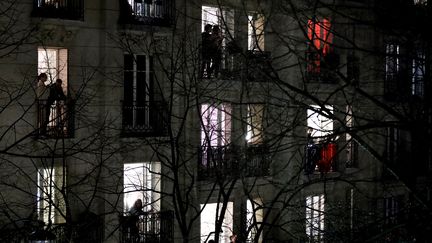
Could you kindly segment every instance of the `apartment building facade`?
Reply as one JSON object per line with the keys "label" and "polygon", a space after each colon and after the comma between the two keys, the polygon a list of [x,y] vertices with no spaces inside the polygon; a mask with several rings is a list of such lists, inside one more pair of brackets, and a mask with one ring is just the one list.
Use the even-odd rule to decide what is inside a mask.
{"label": "apartment building facade", "polygon": [[[399,1],[395,3],[368,1],[248,1],[111,0],[99,1],[69,0],[12,0],[0,5],[5,14],[1,19],[0,66],[2,80],[1,141],[1,187],[0,240],[21,242],[41,240],[61,242],[178,242],[230,242],[230,237],[235,235],[238,242],[427,242],[428,236],[423,230],[429,227],[431,143],[426,139],[431,132],[430,83],[430,35],[416,23],[429,23],[430,7],[426,1]],[[216,48],[203,44],[206,25],[211,25],[210,41],[218,40]],[[143,204],[138,216],[134,215],[136,202],[139,198]],[[215,25],[222,31],[216,37]],[[55,89],[58,78],[63,82]]]}

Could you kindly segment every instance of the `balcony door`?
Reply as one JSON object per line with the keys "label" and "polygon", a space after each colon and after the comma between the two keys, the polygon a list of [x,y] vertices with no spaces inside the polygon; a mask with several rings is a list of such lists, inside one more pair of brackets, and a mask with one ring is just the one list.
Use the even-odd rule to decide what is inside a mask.
{"label": "balcony door", "polygon": [[145,55],[124,54],[124,90],[123,113],[123,119],[124,125],[128,128],[147,130],[151,128],[151,122],[150,111],[153,100],[153,56]]}
{"label": "balcony door", "polygon": [[231,105],[224,103],[222,104],[201,104],[201,118],[202,122],[201,127],[201,138],[202,160],[203,165],[207,165],[210,159],[211,158],[216,159],[218,161],[222,160],[224,156],[231,139]]}

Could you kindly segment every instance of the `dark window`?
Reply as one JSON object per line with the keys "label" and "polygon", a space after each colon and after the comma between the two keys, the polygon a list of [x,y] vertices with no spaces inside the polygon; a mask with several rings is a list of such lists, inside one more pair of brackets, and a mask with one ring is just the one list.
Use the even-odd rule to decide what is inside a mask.
{"label": "dark window", "polygon": [[153,56],[141,55],[124,54],[124,88],[123,111],[123,131],[125,135],[163,135],[166,131],[166,115],[163,111],[167,110],[163,106],[163,102],[155,100],[154,83]]}
{"label": "dark window", "polygon": [[383,204],[384,212],[384,218],[385,224],[396,224],[401,222],[402,217],[403,201],[403,197],[401,196],[394,196],[392,197],[384,198],[384,206]]}

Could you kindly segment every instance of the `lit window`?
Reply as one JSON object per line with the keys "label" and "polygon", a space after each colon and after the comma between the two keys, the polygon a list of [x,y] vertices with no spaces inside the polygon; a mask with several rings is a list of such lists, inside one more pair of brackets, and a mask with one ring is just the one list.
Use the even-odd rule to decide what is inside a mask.
{"label": "lit window", "polygon": [[[200,217],[201,218],[200,223],[201,239],[201,243],[205,243],[207,239],[214,239],[214,234],[216,227],[215,221],[220,219],[220,212],[223,205],[220,203],[209,203],[205,204],[201,204],[202,211]],[[223,218],[220,239],[219,237],[221,243],[229,243],[230,241],[229,237],[233,234],[233,202],[228,202],[226,211]]]}
{"label": "lit window", "polygon": [[308,142],[306,148],[305,170],[306,174],[310,174],[316,171],[325,172],[329,172],[333,169],[334,159],[336,158],[337,152],[336,144],[333,140],[332,136],[333,132],[333,120],[329,118],[333,113],[333,107],[326,105],[324,110],[317,106],[313,105],[310,109],[307,110]]}
{"label": "lit window", "polygon": [[248,108],[247,123],[247,128],[246,141],[250,144],[261,144],[263,141],[263,114],[264,106],[261,104],[249,104],[247,108]]}
{"label": "lit window", "polygon": [[145,18],[143,17],[152,18],[163,18],[166,16],[167,12],[167,7],[168,1],[166,0],[128,0],[129,5],[132,11],[133,15],[139,18]]}
{"label": "lit window", "polygon": [[331,53],[331,45],[333,42],[333,34],[331,31],[331,24],[330,20],[325,18],[320,21],[317,17],[312,19],[308,20],[307,31],[309,42],[309,48],[307,56],[307,63],[308,61],[307,69],[308,73],[319,73],[321,65],[321,60],[327,56]]}
{"label": "lit window", "polygon": [[256,14],[248,15],[248,50],[251,50],[264,51],[264,16],[260,14]]}
{"label": "lit window", "polygon": [[61,166],[52,166],[54,167],[40,168],[38,169],[37,178],[38,185],[37,196],[37,208],[38,218],[47,224],[50,223],[64,223],[66,214],[66,207],[64,198],[62,192],[64,189],[64,184],[66,181],[66,176]]}
{"label": "lit window", "polygon": [[333,107],[327,104],[325,107],[326,110],[320,108],[320,106],[312,105],[310,109],[307,110],[307,125],[309,129],[308,134],[313,140],[319,141],[326,140],[333,132],[333,121],[330,117],[332,116],[333,112]]}
{"label": "lit window", "polygon": [[262,227],[263,217],[263,208],[261,200],[257,198],[252,201],[251,200],[247,200],[246,205],[247,212],[246,213],[246,221],[248,233],[248,239],[247,237],[248,242],[256,242],[260,243],[264,241],[263,240],[262,230],[259,235],[258,241],[255,241],[255,237],[256,238],[258,233],[258,229]]}
{"label": "lit window", "polygon": [[124,209],[127,213],[133,205],[136,200],[140,198],[143,203],[143,210],[148,212],[151,211],[160,211],[160,201],[161,179],[160,173],[161,171],[160,162],[146,162],[144,163],[128,163],[124,164]]}
{"label": "lit window", "polygon": [[47,74],[48,78],[45,84],[47,86],[54,83],[58,79],[62,79],[62,84],[63,92],[67,95],[67,83],[68,69],[67,60],[68,58],[67,49],[57,48],[46,48],[38,47],[38,74],[43,73]]}
{"label": "lit window", "polygon": [[[71,136],[71,127],[69,115],[73,109],[71,102],[67,101],[68,82],[67,78],[68,74],[68,54],[67,49],[59,48],[50,48],[38,47],[38,75],[43,73],[47,75],[47,80],[44,82],[38,81],[36,90],[38,102],[38,127],[41,135],[56,136]],[[62,80],[61,85],[61,89],[57,89],[55,84],[58,79]]]}
{"label": "lit window", "polygon": [[324,222],[325,199],[323,194],[319,195],[306,197],[306,234],[309,238],[311,242],[324,242],[323,236],[325,227]]}
{"label": "lit window", "polygon": [[[228,42],[234,39],[235,35],[234,26],[235,26],[234,21],[234,10],[223,7],[202,6],[202,32],[204,32],[205,25],[209,24],[213,26],[217,25],[222,31],[222,38],[223,36],[222,45],[222,50],[224,50]],[[220,68],[224,69],[228,69],[232,70],[234,66],[233,57],[229,55],[226,55],[226,51],[222,51],[222,55],[220,64]]]}
{"label": "lit window", "polygon": [[221,104],[217,105],[211,104],[202,104],[201,107],[202,127],[201,128],[201,142],[202,146],[219,147],[228,145],[230,143],[231,123],[231,106],[228,104]]}
{"label": "lit window", "polygon": [[[234,37],[234,11],[230,9],[210,6],[202,6],[202,32],[204,31],[204,27],[208,24],[213,25],[211,26],[217,25],[222,28],[222,33],[226,38],[230,37]],[[224,41],[223,46],[225,43]]]}

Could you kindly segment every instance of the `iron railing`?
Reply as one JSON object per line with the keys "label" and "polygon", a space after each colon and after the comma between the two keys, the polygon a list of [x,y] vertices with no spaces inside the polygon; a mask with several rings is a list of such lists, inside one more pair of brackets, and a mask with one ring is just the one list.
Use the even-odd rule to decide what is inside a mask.
{"label": "iron railing", "polygon": [[222,176],[239,177],[239,176],[250,177],[268,176],[270,168],[270,158],[268,149],[264,146],[254,146],[243,149],[231,146],[213,146],[211,147],[200,147],[198,152],[199,156],[198,163],[198,180],[204,180],[210,178],[214,178]]}
{"label": "iron railing", "polygon": [[100,217],[96,216],[90,219],[72,224],[63,223],[63,224],[52,224],[48,230],[45,226],[40,224],[40,221],[26,221],[25,224],[17,228],[6,228],[0,230],[0,242],[46,242],[67,243],[72,242],[95,243],[99,243],[103,242],[103,226]]}
{"label": "iron railing", "polygon": [[146,102],[142,105],[128,105],[123,102],[122,107],[122,135],[126,137],[153,136],[164,136],[167,134],[168,122],[168,118],[167,109],[163,102]]}
{"label": "iron railing", "polygon": [[169,243],[173,242],[173,231],[174,215],[172,211],[165,211],[161,212],[146,212],[142,215],[138,216],[120,216],[121,230],[121,243]]}
{"label": "iron railing", "polygon": [[166,26],[171,25],[174,6],[174,0],[120,0],[120,15],[119,22],[122,24],[136,24],[147,25]]}
{"label": "iron railing", "polygon": [[69,138],[74,136],[74,106],[75,102],[73,100],[61,101],[56,101],[52,104],[48,104],[46,99],[37,99],[37,136],[43,136],[51,138]]}
{"label": "iron railing", "polygon": [[32,15],[36,17],[57,18],[63,19],[78,20],[83,20],[84,16],[84,0],[34,0],[33,5],[33,10]]}

